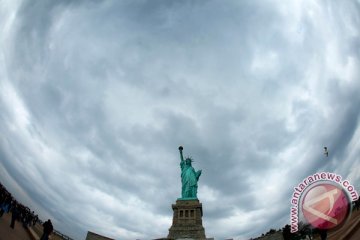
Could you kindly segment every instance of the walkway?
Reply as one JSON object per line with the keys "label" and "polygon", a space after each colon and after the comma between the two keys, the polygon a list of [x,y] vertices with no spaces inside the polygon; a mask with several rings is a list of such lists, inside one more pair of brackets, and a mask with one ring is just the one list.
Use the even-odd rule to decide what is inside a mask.
{"label": "walkway", "polygon": [[360,238],[360,225],[353,234],[351,234],[350,238],[347,240],[359,240]]}
{"label": "walkway", "polygon": [[24,229],[21,223],[17,221],[15,224],[15,228],[14,229],[10,228],[11,216],[11,214],[8,214],[4,213],[4,214],[0,219],[0,240],[31,240],[28,233],[26,229]]}

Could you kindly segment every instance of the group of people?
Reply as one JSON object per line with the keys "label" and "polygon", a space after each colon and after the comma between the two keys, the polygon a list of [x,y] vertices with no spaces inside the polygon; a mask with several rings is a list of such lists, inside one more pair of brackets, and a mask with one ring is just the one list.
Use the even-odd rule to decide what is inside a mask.
{"label": "group of people", "polygon": [[[20,221],[24,228],[30,227],[34,225],[38,222],[40,222],[38,216],[34,214],[34,211],[32,211],[27,207],[16,201],[16,200],[7,190],[0,182],[0,217],[2,217],[4,213],[11,213],[11,217],[10,228],[15,229],[15,221]],[[53,226],[50,219],[42,224],[44,229],[43,234],[40,240],[48,240],[49,236],[53,231]]]}
{"label": "group of people", "polygon": [[2,217],[4,213],[9,213],[10,211],[12,215],[10,227],[14,229],[16,220],[20,221],[25,228],[29,226],[35,225],[36,223],[39,219],[37,215],[35,215],[33,211],[31,212],[29,208],[16,201],[16,199],[8,192],[4,186],[0,183],[0,217]]}

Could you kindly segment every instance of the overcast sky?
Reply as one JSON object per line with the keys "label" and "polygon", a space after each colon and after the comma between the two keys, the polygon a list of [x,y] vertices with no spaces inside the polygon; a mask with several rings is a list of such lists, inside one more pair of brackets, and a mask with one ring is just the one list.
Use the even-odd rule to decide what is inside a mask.
{"label": "overcast sky", "polygon": [[[84,239],[88,230],[118,239],[148,239],[167,236],[172,220],[172,205],[181,194],[181,186],[178,145],[184,145],[184,156],[192,155],[194,168],[203,170],[199,183],[198,197],[203,204],[203,222],[207,237],[247,239],[289,223],[290,200],[293,189],[302,179],[315,172],[326,171],[339,173],[360,191],[360,2],[355,0],[330,1],[322,0],[285,1],[281,0],[245,1],[172,1],[168,0],[104,1],[37,1],[1,0],[0,8],[0,180],[19,200],[38,212],[42,219],[51,218],[56,229],[76,239]],[[329,158],[323,155],[323,146],[329,147]]]}

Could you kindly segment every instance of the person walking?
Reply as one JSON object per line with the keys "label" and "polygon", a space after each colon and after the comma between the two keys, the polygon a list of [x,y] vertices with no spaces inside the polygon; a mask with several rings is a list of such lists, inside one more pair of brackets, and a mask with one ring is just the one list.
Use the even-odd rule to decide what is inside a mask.
{"label": "person walking", "polygon": [[12,208],[12,214],[10,227],[13,229],[14,229],[15,223],[15,222],[18,218],[19,216],[19,212],[18,207],[16,202],[14,202]]}
{"label": "person walking", "polygon": [[2,204],[1,205],[0,216],[1,218],[4,212],[7,213],[8,213],[11,205],[11,201],[12,201],[11,197],[6,197]]}
{"label": "person walking", "polygon": [[322,229],[319,231],[320,233],[321,240],[327,240],[327,230],[326,229]]}
{"label": "person walking", "polygon": [[47,240],[49,239],[49,235],[51,234],[53,230],[53,226],[50,219],[47,220],[49,221],[46,221],[43,225],[43,234],[41,238],[39,239],[42,240]]}

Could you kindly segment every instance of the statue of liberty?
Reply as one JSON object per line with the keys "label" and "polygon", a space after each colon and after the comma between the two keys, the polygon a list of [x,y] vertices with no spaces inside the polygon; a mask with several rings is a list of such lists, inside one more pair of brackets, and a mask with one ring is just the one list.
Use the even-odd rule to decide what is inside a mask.
{"label": "statue of liberty", "polygon": [[197,199],[197,190],[198,186],[197,183],[201,174],[201,170],[200,170],[196,172],[195,171],[191,163],[194,161],[189,157],[188,157],[184,160],[182,152],[183,148],[181,145],[179,148],[181,163],[180,161],[181,173],[182,191],[182,195],[181,199]]}

